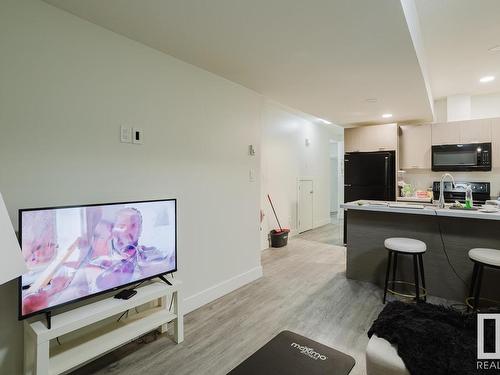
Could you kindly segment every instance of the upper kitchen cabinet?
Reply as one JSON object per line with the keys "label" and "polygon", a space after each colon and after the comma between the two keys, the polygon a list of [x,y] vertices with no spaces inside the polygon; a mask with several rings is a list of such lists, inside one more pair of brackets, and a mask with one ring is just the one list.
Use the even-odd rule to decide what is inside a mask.
{"label": "upper kitchen cabinet", "polygon": [[400,126],[400,169],[431,169],[431,124],[426,124],[424,125],[404,125]]}
{"label": "upper kitchen cabinet", "polygon": [[361,128],[357,127],[359,128],[348,128],[344,130],[344,146],[345,152],[356,152],[361,150]]}
{"label": "upper kitchen cabinet", "polygon": [[491,132],[492,152],[492,168],[500,168],[500,118],[496,118],[491,120]]}
{"label": "upper kitchen cabinet", "polygon": [[432,125],[432,145],[456,144],[460,144],[460,128],[459,124],[455,122],[449,123],[437,123]]}
{"label": "upper kitchen cabinet", "polygon": [[346,152],[369,152],[376,151],[397,150],[398,136],[397,124],[383,124],[385,125],[366,126],[354,128],[349,128],[345,129],[345,135],[344,139]]}
{"label": "upper kitchen cabinet", "polygon": [[491,126],[491,119],[482,119],[480,120],[459,121],[446,123],[437,123],[432,125],[432,145],[454,144],[479,143],[491,142],[492,137]]}
{"label": "upper kitchen cabinet", "polygon": [[491,142],[492,138],[491,119],[482,119],[480,120],[473,120],[460,122],[460,136],[461,138],[460,143],[487,143]]}

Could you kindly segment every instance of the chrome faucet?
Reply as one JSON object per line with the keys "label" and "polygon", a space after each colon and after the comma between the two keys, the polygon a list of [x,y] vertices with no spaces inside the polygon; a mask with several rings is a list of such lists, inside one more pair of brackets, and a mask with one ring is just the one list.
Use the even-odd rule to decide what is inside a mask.
{"label": "chrome faucet", "polygon": [[448,173],[446,173],[441,177],[440,184],[440,192],[439,197],[438,208],[445,208],[444,189],[444,180],[448,177],[451,179],[453,188],[455,185],[455,181],[452,175]]}

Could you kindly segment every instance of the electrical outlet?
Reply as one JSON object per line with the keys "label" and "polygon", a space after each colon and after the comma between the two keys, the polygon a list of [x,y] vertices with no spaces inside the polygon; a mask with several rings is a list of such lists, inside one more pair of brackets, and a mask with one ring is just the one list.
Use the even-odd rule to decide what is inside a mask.
{"label": "electrical outlet", "polygon": [[131,143],[132,141],[132,129],[129,127],[121,126],[120,129],[120,142],[125,143]]}

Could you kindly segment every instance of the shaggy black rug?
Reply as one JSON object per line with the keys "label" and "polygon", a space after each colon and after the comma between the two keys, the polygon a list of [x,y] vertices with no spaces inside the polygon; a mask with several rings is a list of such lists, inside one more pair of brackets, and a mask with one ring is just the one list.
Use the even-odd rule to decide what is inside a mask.
{"label": "shaggy black rug", "polygon": [[396,346],[399,355],[412,375],[452,375],[491,374],[497,372],[486,370],[482,371],[477,369],[477,321],[476,314],[464,314],[447,307],[426,303],[410,304],[397,301],[387,304],[368,332],[369,338],[374,334]]}

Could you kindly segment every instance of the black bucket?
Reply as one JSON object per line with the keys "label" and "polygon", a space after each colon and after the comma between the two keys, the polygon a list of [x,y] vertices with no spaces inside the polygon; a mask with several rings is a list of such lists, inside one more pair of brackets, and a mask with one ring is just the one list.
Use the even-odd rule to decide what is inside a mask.
{"label": "black bucket", "polygon": [[285,230],[280,231],[272,230],[270,233],[271,247],[273,247],[277,248],[286,246],[287,244],[289,232],[290,231],[285,229]]}

